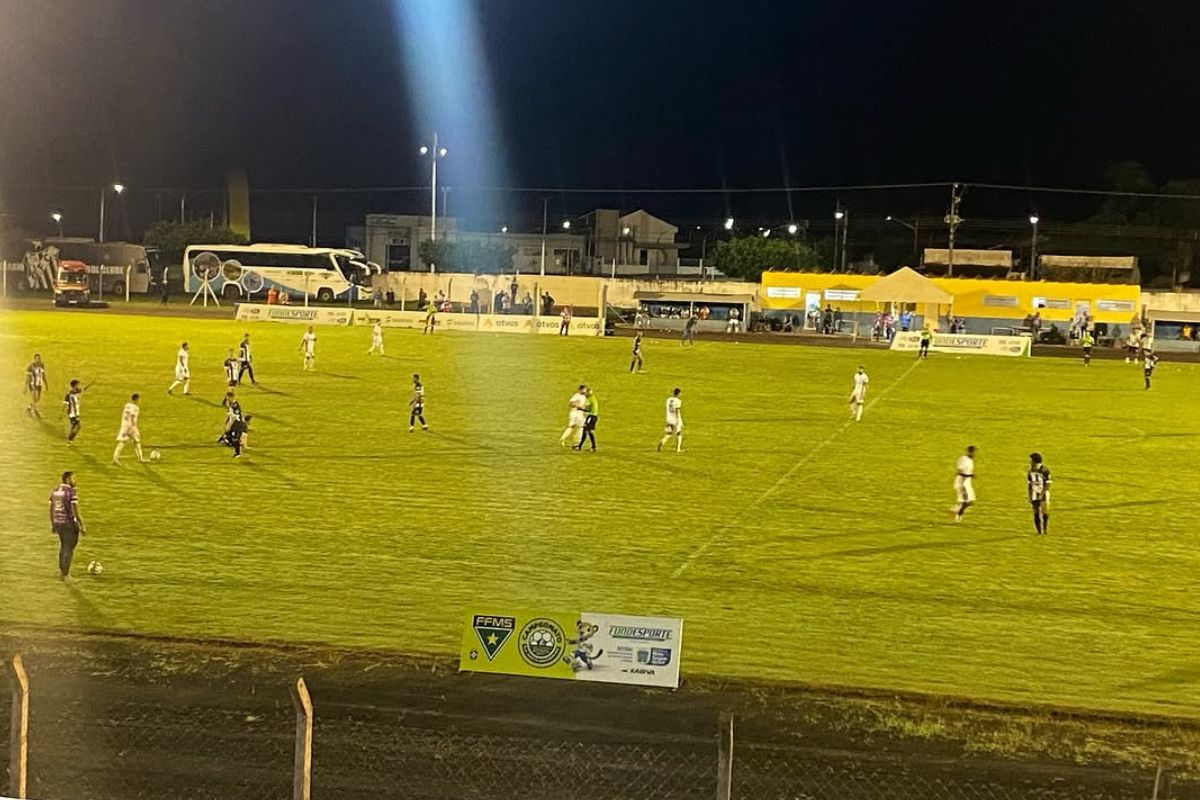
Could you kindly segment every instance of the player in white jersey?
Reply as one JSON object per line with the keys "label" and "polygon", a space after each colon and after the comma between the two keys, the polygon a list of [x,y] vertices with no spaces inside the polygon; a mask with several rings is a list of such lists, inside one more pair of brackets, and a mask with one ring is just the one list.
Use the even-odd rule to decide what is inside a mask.
{"label": "player in white jersey", "polygon": [[659,442],[657,448],[660,452],[664,446],[673,436],[676,441],[676,452],[682,452],[683,423],[681,411],[680,387],[673,388],[672,394],[666,401],[665,433]]}
{"label": "player in white jersey", "polygon": [[956,476],[954,482],[954,487],[956,495],[956,505],[951,509],[955,517],[955,521],[960,523],[966,511],[975,501],[976,497],[973,485],[973,480],[975,469],[974,458],[976,450],[975,446],[968,446],[964,454],[957,459],[956,466]]}
{"label": "player in white jersey", "polygon": [[373,326],[372,331],[372,338],[371,345],[367,352],[368,355],[378,352],[380,355],[384,355],[383,328],[380,321],[376,321]]}
{"label": "player in white jersey", "polygon": [[568,440],[573,442],[578,441],[586,419],[584,409],[587,401],[586,392],[586,385],[581,384],[576,393],[572,395],[569,401],[569,411],[567,427],[560,438],[560,446],[566,447]]}
{"label": "player in white jersey", "polygon": [[869,382],[869,378],[863,366],[860,365],[854,376],[854,385],[851,393],[849,399],[851,419],[855,421],[860,421],[862,416]]}
{"label": "player in white jersey", "polygon": [[177,354],[177,360],[175,366],[175,378],[167,391],[169,395],[173,394],[174,389],[179,385],[183,385],[183,395],[190,395],[190,389],[189,346],[187,342],[183,342]]}
{"label": "player in white jersey", "polygon": [[123,409],[120,431],[117,436],[117,444],[112,457],[112,463],[120,464],[120,455],[127,441],[134,442],[135,452],[140,463],[145,463],[146,459],[143,457],[139,427],[140,409],[138,405],[139,395],[135,392]]}
{"label": "player in white jersey", "polygon": [[307,331],[302,338],[300,349],[303,353],[303,370],[308,371],[314,369],[316,336],[313,327],[310,325]]}

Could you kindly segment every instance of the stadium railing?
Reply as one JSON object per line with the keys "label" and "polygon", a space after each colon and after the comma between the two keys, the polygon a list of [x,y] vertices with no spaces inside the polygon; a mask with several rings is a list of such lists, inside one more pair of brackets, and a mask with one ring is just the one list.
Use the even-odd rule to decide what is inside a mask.
{"label": "stadium railing", "polygon": [[[0,735],[8,734],[7,792],[14,797],[134,800],[144,798],[292,798],[423,798],[427,800],[578,800],[715,798],[725,800],[1097,800],[1181,800],[1200,796],[1200,785],[1174,783],[1165,769],[1154,774],[1066,766],[1056,769],[1013,762],[962,763],[954,759],[828,749],[764,740],[751,728],[739,738],[734,716],[722,713],[707,730],[681,732],[642,728],[631,711],[617,728],[584,717],[569,725],[547,724],[535,715],[501,725],[485,713],[436,711],[347,703],[314,704],[302,677],[290,684],[291,701],[227,688],[219,700],[143,684],[121,683],[119,691],[69,681],[62,685],[23,681],[19,658],[7,660],[12,702],[0,714]],[[27,758],[31,768],[27,787],[19,778]],[[28,739],[17,722],[27,713]]]}

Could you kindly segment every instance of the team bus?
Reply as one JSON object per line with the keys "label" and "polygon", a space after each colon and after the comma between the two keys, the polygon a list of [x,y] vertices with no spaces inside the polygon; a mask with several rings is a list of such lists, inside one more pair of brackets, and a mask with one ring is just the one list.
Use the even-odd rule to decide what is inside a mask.
{"label": "team bus", "polygon": [[272,288],[296,298],[310,296],[323,303],[370,298],[373,290],[366,284],[381,270],[356,250],[312,247],[282,244],[252,244],[248,245],[192,245],[185,249],[182,268],[186,289],[192,293],[211,289],[215,295],[230,300],[261,298]]}

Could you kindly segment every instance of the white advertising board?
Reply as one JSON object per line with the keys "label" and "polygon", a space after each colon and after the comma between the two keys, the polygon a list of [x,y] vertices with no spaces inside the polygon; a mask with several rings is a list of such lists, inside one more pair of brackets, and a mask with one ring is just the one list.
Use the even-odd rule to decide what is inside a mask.
{"label": "white advertising board", "polygon": [[350,325],[354,316],[354,310],[350,308],[308,307],[298,306],[239,303],[237,307],[236,319],[243,321],[264,321],[319,325]]}
{"label": "white advertising board", "polygon": [[[999,356],[1029,356],[1031,352],[1031,338],[1022,336],[1004,336],[934,333],[930,347],[930,351],[963,354],[977,354]],[[919,350],[920,340],[920,332],[902,332],[896,334],[891,346],[892,350],[908,352],[915,352]]]}

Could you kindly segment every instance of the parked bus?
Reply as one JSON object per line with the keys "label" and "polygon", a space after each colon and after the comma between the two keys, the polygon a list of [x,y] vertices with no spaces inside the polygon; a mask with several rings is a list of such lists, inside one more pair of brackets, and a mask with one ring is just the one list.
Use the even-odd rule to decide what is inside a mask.
{"label": "parked bus", "polygon": [[297,298],[310,296],[321,302],[366,299],[373,294],[368,284],[372,275],[379,272],[378,267],[365,259],[360,252],[353,250],[278,244],[254,244],[250,245],[192,245],[185,250],[182,267],[186,287],[189,292],[200,292],[206,282],[216,295],[229,300],[261,298],[271,287]]}
{"label": "parked bus", "polygon": [[[127,289],[134,294],[149,292],[153,278],[155,255],[140,245],[125,243],[98,243],[88,239],[49,238],[40,240],[26,240],[24,244],[25,251],[19,263],[5,263],[5,269],[21,275],[7,275],[6,280],[11,284],[33,292],[54,292],[60,262],[68,261],[85,265],[86,284],[91,294],[98,299],[123,297]],[[72,267],[73,282],[78,282],[78,268]]]}

